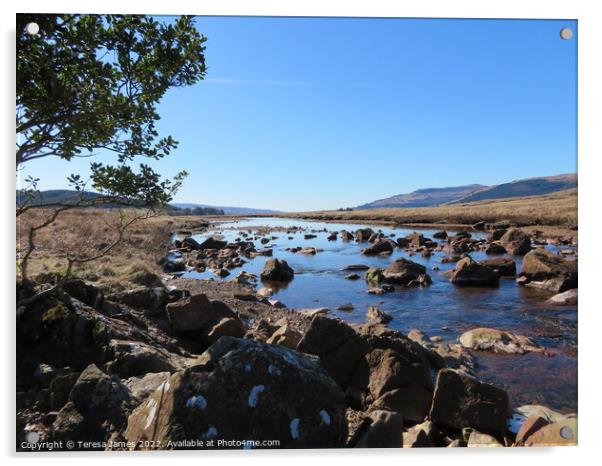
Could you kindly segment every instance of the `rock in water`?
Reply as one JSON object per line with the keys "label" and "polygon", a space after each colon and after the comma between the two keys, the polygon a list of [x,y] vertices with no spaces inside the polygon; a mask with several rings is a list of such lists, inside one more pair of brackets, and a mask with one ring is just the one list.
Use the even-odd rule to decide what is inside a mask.
{"label": "rock in water", "polygon": [[[313,358],[277,345],[270,345],[246,339],[223,337],[202,355],[200,365],[173,374],[169,381],[161,386],[130,415],[125,436],[130,442],[139,442],[143,440],[158,441],[167,449],[170,441],[224,439],[238,441],[280,440],[279,448],[331,448],[344,446],[347,436],[347,424],[345,416],[345,398],[343,392]],[[244,442],[224,447],[244,448]],[[187,448],[182,444],[175,443],[170,448]]]}
{"label": "rock in water", "polygon": [[385,253],[390,255],[396,247],[396,243],[389,239],[379,239],[371,246],[362,250],[361,253],[365,255],[376,255]]}
{"label": "rock in water", "polygon": [[527,337],[520,335],[491,328],[477,328],[468,331],[462,334],[459,339],[462,345],[466,348],[484,351],[492,351],[496,353],[517,354],[523,354],[527,352],[543,352],[544,348],[538,346]]}
{"label": "rock in water", "polygon": [[341,233],[341,239],[344,241],[352,241],[354,238],[353,234],[345,230],[342,230]]}
{"label": "rock in water", "polygon": [[375,306],[370,306],[366,314],[366,319],[370,322],[374,323],[387,324],[393,319],[393,317]]}
{"label": "rock in water", "polygon": [[267,260],[262,271],[260,275],[262,279],[267,280],[278,281],[282,281],[286,282],[291,281],[294,277],[294,271],[288,264],[285,260],[274,259]]}
{"label": "rock in water", "polygon": [[374,231],[370,228],[367,228],[363,229],[358,229],[355,233],[355,238],[357,242],[367,242],[369,239],[374,233]]}
{"label": "rock in water", "polygon": [[491,243],[493,244],[488,245],[486,249],[485,248],[485,253],[489,255],[502,254],[506,254],[507,252],[505,248],[501,245],[496,243]]}
{"label": "rock in water", "polygon": [[515,228],[511,228],[506,231],[500,239],[501,244],[510,255],[524,255],[531,250],[531,241],[528,235],[520,230]]}
{"label": "rock in water", "polygon": [[577,305],[578,301],[578,291],[575,287],[575,289],[571,289],[553,296],[547,300],[548,304],[559,306],[566,305],[568,306],[573,305]]}
{"label": "rock in water", "polygon": [[489,268],[501,277],[514,277],[516,274],[516,265],[515,261],[509,258],[495,258],[479,261],[478,264]]}
{"label": "rock in water", "polygon": [[389,283],[398,284],[408,286],[425,286],[431,283],[430,277],[426,272],[426,268],[419,264],[409,260],[401,258],[391,263],[383,272],[384,280]]}
{"label": "rock in water", "polygon": [[217,239],[217,238],[213,237],[209,237],[199,245],[198,246],[197,250],[212,249],[222,249],[226,247],[227,243],[227,241]]}
{"label": "rock in water", "polygon": [[492,435],[500,439],[506,430],[506,424],[509,412],[509,404],[507,392],[492,385],[480,382],[476,379],[453,369],[443,369],[438,372],[437,380],[430,413],[430,418],[435,424],[456,429],[461,429],[465,427],[470,427],[484,433]]}
{"label": "rock in water", "polygon": [[467,256],[457,263],[449,282],[459,286],[497,286],[499,283],[499,275],[487,266],[481,265],[473,260],[471,257]]}
{"label": "rock in water", "polygon": [[544,249],[536,249],[525,255],[519,275],[519,277],[524,279],[527,285],[545,289],[559,293],[566,291],[573,288],[577,288],[578,274],[577,261],[564,258]]}
{"label": "rock in water", "polygon": [[367,282],[371,284],[376,284],[380,283],[383,279],[384,277],[383,273],[383,269],[376,267],[372,267],[374,268],[369,268],[365,274],[364,277]]}

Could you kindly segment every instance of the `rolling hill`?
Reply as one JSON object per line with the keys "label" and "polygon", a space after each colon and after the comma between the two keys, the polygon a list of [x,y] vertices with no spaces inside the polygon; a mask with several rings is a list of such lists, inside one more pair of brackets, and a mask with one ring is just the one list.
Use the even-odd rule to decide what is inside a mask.
{"label": "rolling hill", "polygon": [[242,207],[220,206],[212,206],[203,204],[185,203],[173,203],[172,205],[179,208],[189,209],[200,208],[212,208],[217,209],[223,211],[225,215],[246,215],[267,214],[271,214],[282,213],[281,211],[266,209],[248,208]]}
{"label": "rolling hill", "polygon": [[441,205],[472,194],[481,190],[489,188],[488,186],[476,184],[462,186],[439,188],[429,188],[417,190],[410,193],[397,195],[387,198],[378,200],[356,207],[356,209],[393,208],[410,207],[427,207]]}
{"label": "rolling hill", "polygon": [[417,190],[410,193],[396,195],[391,197],[370,202],[356,207],[355,209],[402,208],[431,207],[449,204],[467,203],[486,200],[534,196],[552,193],[577,187],[577,173],[572,173],[553,176],[538,177],[518,180],[493,186],[487,186],[479,184],[473,184],[454,187],[438,188],[429,188]]}
{"label": "rolling hill", "polygon": [[[168,207],[168,211],[173,214],[179,214],[179,210],[187,214],[210,215],[219,215],[223,214],[228,215],[266,214],[279,213],[279,211],[264,209],[260,209],[237,207],[223,207],[191,203],[171,203]],[[35,205],[40,206],[59,203],[66,204],[74,203],[80,199],[81,193],[74,190],[45,190],[36,195],[31,202]],[[26,202],[30,202],[25,196],[22,191],[17,190],[16,195],[16,204],[21,205]],[[100,194],[90,191],[86,191],[83,195],[83,200],[90,201],[99,197]],[[115,206],[110,204],[96,205],[96,207],[103,208],[109,208]]]}
{"label": "rolling hill", "polygon": [[458,199],[448,202],[450,204],[474,202],[484,200],[531,196],[543,195],[577,187],[577,173],[541,177],[518,180],[498,185],[470,194]]}

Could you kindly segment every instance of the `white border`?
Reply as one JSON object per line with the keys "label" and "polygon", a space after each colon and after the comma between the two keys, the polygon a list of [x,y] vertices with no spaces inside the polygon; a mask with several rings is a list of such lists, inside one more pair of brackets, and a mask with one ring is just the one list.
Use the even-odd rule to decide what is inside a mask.
{"label": "white border", "polygon": [[601,84],[600,46],[602,42],[602,24],[595,0],[535,1],[518,0],[494,1],[456,0],[391,1],[377,0],[356,1],[276,0],[171,0],[167,1],[119,0],[105,0],[97,3],[59,0],[44,1],[24,0],[10,5],[2,3],[2,70],[0,74],[2,95],[3,169],[2,210],[4,221],[2,248],[2,294],[5,298],[2,348],[6,358],[2,366],[2,399],[4,405],[0,439],[5,454],[10,456],[14,445],[14,215],[14,193],[13,160],[10,155],[14,149],[14,32],[16,12],[58,12],[225,15],[318,16],[528,18],[579,19],[579,154],[580,263],[579,372],[579,448],[517,449],[468,451],[464,449],[419,451],[397,450],[361,451],[302,451],[203,453],[113,455],[105,454],[37,455],[41,460],[48,463],[81,462],[84,457],[91,464],[101,464],[107,460],[157,462],[174,461],[211,461],[273,463],[286,461],[288,465],[306,464],[318,458],[355,464],[364,464],[376,455],[379,461],[396,462],[433,460],[445,464],[487,461],[491,465],[520,461],[534,461],[549,464],[586,463],[597,453],[594,449],[600,442],[599,359],[596,344],[600,338],[602,312],[596,288],[601,256],[596,242],[600,229],[601,169]]}

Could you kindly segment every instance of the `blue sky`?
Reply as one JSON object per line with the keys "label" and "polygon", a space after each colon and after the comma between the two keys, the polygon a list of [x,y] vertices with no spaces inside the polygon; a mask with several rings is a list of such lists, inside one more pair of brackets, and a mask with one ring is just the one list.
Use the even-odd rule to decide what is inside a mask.
{"label": "blue sky", "polygon": [[[576,171],[576,96],[577,23],[570,20],[478,20],[198,17],[197,28],[208,38],[206,54],[208,69],[206,80],[192,87],[169,91],[159,106],[161,132],[181,141],[178,150],[164,160],[150,164],[167,176],[185,168],[190,174],[176,201],[297,211],[352,206],[425,187],[440,187],[474,183],[495,184],[521,178]],[[23,173],[41,177],[41,189],[64,188],[67,173],[87,174],[90,158],[67,163],[53,158],[30,163]],[[576,33],[571,41],[561,40],[559,30],[570,26]]]}

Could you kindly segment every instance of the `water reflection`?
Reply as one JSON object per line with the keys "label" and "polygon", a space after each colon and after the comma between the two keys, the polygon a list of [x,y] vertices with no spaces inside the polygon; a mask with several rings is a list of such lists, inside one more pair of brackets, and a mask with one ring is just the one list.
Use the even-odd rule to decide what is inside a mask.
{"label": "water reflection", "polygon": [[[389,257],[364,256],[359,253],[367,244],[327,240],[329,232],[369,227],[388,236],[402,237],[412,233],[415,229],[357,224],[317,222],[276,218],[252,218],[233,222],[220,223],[217,229],[196,239],[219,233],[231,243],[244,232],[249,235],[242,240],[253,241],[257,249],[271,246],[274,257],[286,260],[295,271],[295,278],[291,283],[265,282],[261,284],[274,290],[274,297],[292,308],[329,307],[333,315],[352,322],[363,322],[369,306],[376,305],[394,317],[389,326],[405,333],[415,327],[432,336],[439,335],[446,341],[455,341],[462,332],[475,327],[493,327],[512,331],[532,337],[537,343],[558,351],[559,355],[552,357],[539,355],[505,356],[478,354],[479,376],[508,388],[515,403],[537,400],[557,409],[576,410],[576,387],[577,307],[552,307],[544,304],[550,293],[517,285],[514,279],[504,277],[497,288],[456,288],[442,274],[456,266],[452,263],[440,263],[446,253],[438,252],[427,258],[398,249]],[[431,287],[403,289],[377,296],[368,294],[365,281],[344,279],[351,271],[342,269],[349,264],[364,264],[371,267],[385,267],[402,256],[425,266],[433,281]],[[225,280],[230,279],[240,270],[259,275],[267,258],[260,256],[250,260]],[[295,254],[285,249],[299,246],[324,249],[314,255]],[[211,271],[186,273],[193,277],[218,279]],[[336,311],[344,303],[353,303],[353,311]],[[483,252],[475,252],[470,255],[476,260],[490,258]],[[431,238],[436,229],[420,229],[421,233]],[[474,238],[484,238],[486,233],[470,232]],[[519,271],[522,263],[521,257],[513,257]],[[259,236],[270,238],[268,244],[261,244]],[[314,231],[315,238],[305,239],[304,234]],[[545,246],[555,252],[559,247]],[[259,228],[263,235],[256,235]]]}

